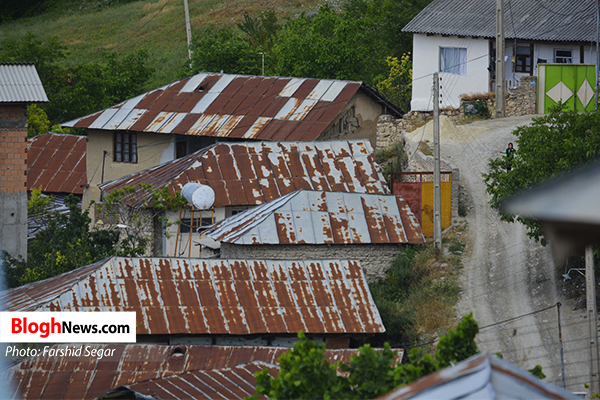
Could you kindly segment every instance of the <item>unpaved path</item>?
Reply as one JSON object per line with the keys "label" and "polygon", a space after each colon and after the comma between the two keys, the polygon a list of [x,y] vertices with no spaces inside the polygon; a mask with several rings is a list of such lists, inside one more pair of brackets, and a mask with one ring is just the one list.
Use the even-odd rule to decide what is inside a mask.
{"label": "unpaved path", "polygon": [[[582,310],[573,310],[573,304],[562,296],[562,277],[557,280],[549,248],[544,248],[528,238],[524,226],[518,223],[501,222],[498,212],[489,208],[489,200],[481,174],[486,171],[488,158],[501,156],[508,143],[516,141],[511,132],[518,126],[530,123],[533,116],[525,116],[475,122],[467,125],[454,125],[447,118],[441,117],[441,158],[460,170],[460,182],[473,200],[466,218],[469,227],[468,244],[463,259],[464,269],[461,277],[462,295],[457,307],[457,318],[472,311],[482,330],[477,337],[479,349],[493,353],[500,352],[505,359],[524,369],[529,369],[538,364],[542,366],[547,381],[562,386],[561,364],[558,328],[557,307],[551,307],[561,300],[562,335],[564,346],[566,389],[573,391],[583,391],[588,375],[587,321]],[[426,140],[432,143],[432,127],[431,123],[406,135],[411,151],[415,150],[419,141]],[[536,312],[549,307],[548,311]]]}

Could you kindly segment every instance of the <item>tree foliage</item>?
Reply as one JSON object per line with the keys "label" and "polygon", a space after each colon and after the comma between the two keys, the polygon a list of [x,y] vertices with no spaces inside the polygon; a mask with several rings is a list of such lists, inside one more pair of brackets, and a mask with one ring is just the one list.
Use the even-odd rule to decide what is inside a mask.
{"label": "tree foliage", "polygon": [[[5,277],[9,287],[14,287],[44,279],[66,272],[102,259],[114,254],[114,248],[119,238],[119,232],[106,230],[91,231],[89,225],[91,221],[87,210],[81,210],[78,204],[78,199],[72,195],[65,197],[65,203],[69,210],[67,214],[56,211],[47,214],[45,228],[40,230],[28,244],[28,252],[26,260],[20,257],[14,258],[4,251],[3,255],[5,263]],[[28,204],[28,208],[40,210],[44,202],[38,199],[36,204]]]}
{"label": "tree foliage", "polygon": [[261,73],[260,56],[247,40],[244,39],[230,28],[208,28],[203,31],[202,35],[194,38],[191,48],[193,52],[191,68],[188,61],[184,66],[182,75],[194,74],[201,71],[210,72],[221,72],[231,74],[243,74],[258,75]]}
{"label": "tree foliage", "polygon": [[24,38],[19,41],[9,39],[4,41],[0,50],[0,62],[29,62],[34,64],[50,102],[39,106],[49,118],[50,126],[94,112],[135,96],[143,91],[143,86],[153,71],[149,66],[149,53],[143,49],[121,56],[114,52],[101,52],[99,62],[64,66],[67,55],[67,48],[59,43],[55,37],[49,37],[39,40],[31,32],[27,32]]}
{"label": "tree foliage", "polygon": [[[531,124],[517,128],[513,133],[517,138],[515,142],[516,153],[511,162],[511,171],[507,171],[509,160],[504,156],[489,161],[489,172],[483,175],[487,192],[491,195],[490,206],[498,210],[504,200],[528,188],[589,162],[600,154],[600,113],[596,112],[577,113],[565,110],[559,106],[543,117],[535,118]],[[546,244],[539,222],[502,213],[502,219],[509,222],[519,221],[526,225],[529,237]]]}
{"label": "tree foliage", "polygon": [[386,61],[390,69],[388,77],[381,81],[377,86],[378,90],[393,103],[406,112],[410,111],[410,107],[412,83],[412,63],[409,53],[403,55],[400,60],[396,57],[388,57]]}
{"label": "tree foliage", "polygon": [[[280,370],[276,378],[272,377],[266,369],[255,374],[257,380],[256,397],[262,395],[272,399],[371,399],[382,395],[400,386],[408,384],[424,376],[454,363],[462,361],[478,352],[474,339],[478,331],[478,325],[471,314],[463,316],[455,331],[449,331],[447,335],[441,335],[434,355],[425,354],[422,350],[413,349],[408,355],[410,363],[395,365],[395,354],[386,342],[382,351],[376,352],[368,344],[359,348],[359,354],[352,356],[349,364],[342,363],[330,364],[325,357],[325,343],[319,344],[306,338],[304,334],[299,334],[300,341],[291,349],[280,357]],[[337,374],[338,367],[345,375]]]}

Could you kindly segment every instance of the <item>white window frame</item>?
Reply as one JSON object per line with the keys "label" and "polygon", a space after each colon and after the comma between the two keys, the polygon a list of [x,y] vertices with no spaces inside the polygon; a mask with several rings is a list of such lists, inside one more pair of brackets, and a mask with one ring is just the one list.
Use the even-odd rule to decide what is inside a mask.
{"label": "white window frame", "polygon": [[467,75],[467,49],[460,47],[439,47],[439,69],[441,73],[465,76]]}
{"label": "white window frame", "polygon": [[[554,49],[554,63],[558,63],[571,64],[573,63],[573,49],[564,49],[558,48],[560,49]],[[560,51],[565,51],[570,52],[571,56],[569,57],[563,56],[559,56],[556,54]],[[558,61],[560,60],[566,60],[564,61]]]}

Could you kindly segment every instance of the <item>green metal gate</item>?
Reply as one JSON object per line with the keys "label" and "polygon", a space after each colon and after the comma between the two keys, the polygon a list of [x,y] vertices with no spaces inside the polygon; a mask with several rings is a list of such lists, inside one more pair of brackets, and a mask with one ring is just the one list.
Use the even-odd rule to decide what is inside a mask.
{"label": "green metal gate", "polygon": [[566,106],[568,110],[574,110],[578,112],[594,110],[595,87],[596,85],[596,68],[595,64],[538,64],[538,113],[548,113],[550,108],[562,101]]}

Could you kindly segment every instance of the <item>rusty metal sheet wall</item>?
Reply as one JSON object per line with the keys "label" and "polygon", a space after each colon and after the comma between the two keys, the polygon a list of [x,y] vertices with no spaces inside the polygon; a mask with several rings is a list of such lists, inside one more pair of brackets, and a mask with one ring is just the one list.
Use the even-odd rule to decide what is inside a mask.
{"label": "rusty metal sheet wall", "polygon": [[[101,264],[96,264],[94,268],[84,268],[86,274],[78,275],[75,283],[71,273],[3,292],[8,310],[55,311],[137,311],[137,334],[226,334],[243,335],[263,333],[296,333],[301,330],[307,333],[379,333],[385,331],[377,309],[368,291],[365,277],[359,263],[345,260],[303,260],[297,261],[164,258],[128,258],[114,257]],[[346,326],[343,316],[353,307],[367,310],[356,322],[361,326]],[[354,295],[340,303],[338,289]]]}
{"label": "rusty metal sheet wall", "polygon": [[34,137],[28,141],[27,168],[27,191],[40,188],[42,192],[51,193],[62,193],[83,194],[83,185],[87,183],[86,170],[86,138],[82,136],[51,133],[47,133]]}
{"label": "rusty metal sheet wall", "polygon": [[[230,393],[224,398],[234,398],[230,392],[237,393],[236,389],[223,383],[223,378],[231,381],[243,391],[248,390],[248,386],[254,387],[253,372],[259,365],[262,370],[265,366],[275,372],[278,368],[279,358],[286,348],[258,346],[222,346],[134,344],[127,345],[119,344],[105,345],[91,344],[89,350],[99,350],[114,349],[109,356],[99,358],[69,354],[62,357],[43,355],[23,360],[3,372],[6,381],[11,383],[16,392],[13,397],[27,399],[54,398],[96,398],[104,395],[113,389],[126,385],[137,392],[161,398],[175,398],[168,393],[185,393],[182,398],[201,398],[201,393]],[[326,350],[325,357],[332,363],[340,361],[349,363],[352,355],[358,355],[358,349]],[[403,349],[392,349],[397,352],[396,362],[402,362]],[[52,350],[64,350],[74,345],[53,345]]]}
{"label": "rusty metal sheet wall", "polygon": [[[94,114],[64,123],[63,126],[109,130],[126,129],[155,133],[252,138],[263,140],[294,140],[313,141],[332,122],[342,108],[361,87],[361,82],[325,80],[298,78],[279,78],[206,73],[185,78]],[[308,117],[312,110],[319,110],[319,125],[323,129],[312,129],[318,121]],[[245,116],[252,116],[256,122],[249,126],[246,120],[242,125]],[[144,114],[152,118],[143,118]],[[307,122],[299,125],[301,121]]]}
{"label": "rusty metal sheet wall", "polygon": [[245,211],[219,222],[205,230],[204,234],[217,241],[243,245],[262,244],[356,244],[384,243],[401,243],[420,244],[425,242],[419,223],[410,209],[404,206],[404,201],[397,201],[397,196],[372,194],[300,190],[281,197],[276,200]]}
{"label": "rusty metal sheet wall", "polygon": [[[322,141],[314,142],[265,142],[219,143],[177,160],[99,185],[106,194],[129,185],[150,184],[156,190],[168,184],[172,192],[180,192],[186,183],[198,181],[212,187],[216,192],[215,206],[259,205],[300,189],[323,190],[327,191],[390,194],[380,169],[372,155],[373,152],[369,140],[351,140]],[[150,198],[151,193],[141,190],[126,197],[123,201],[132,206],[138,206]]]}

